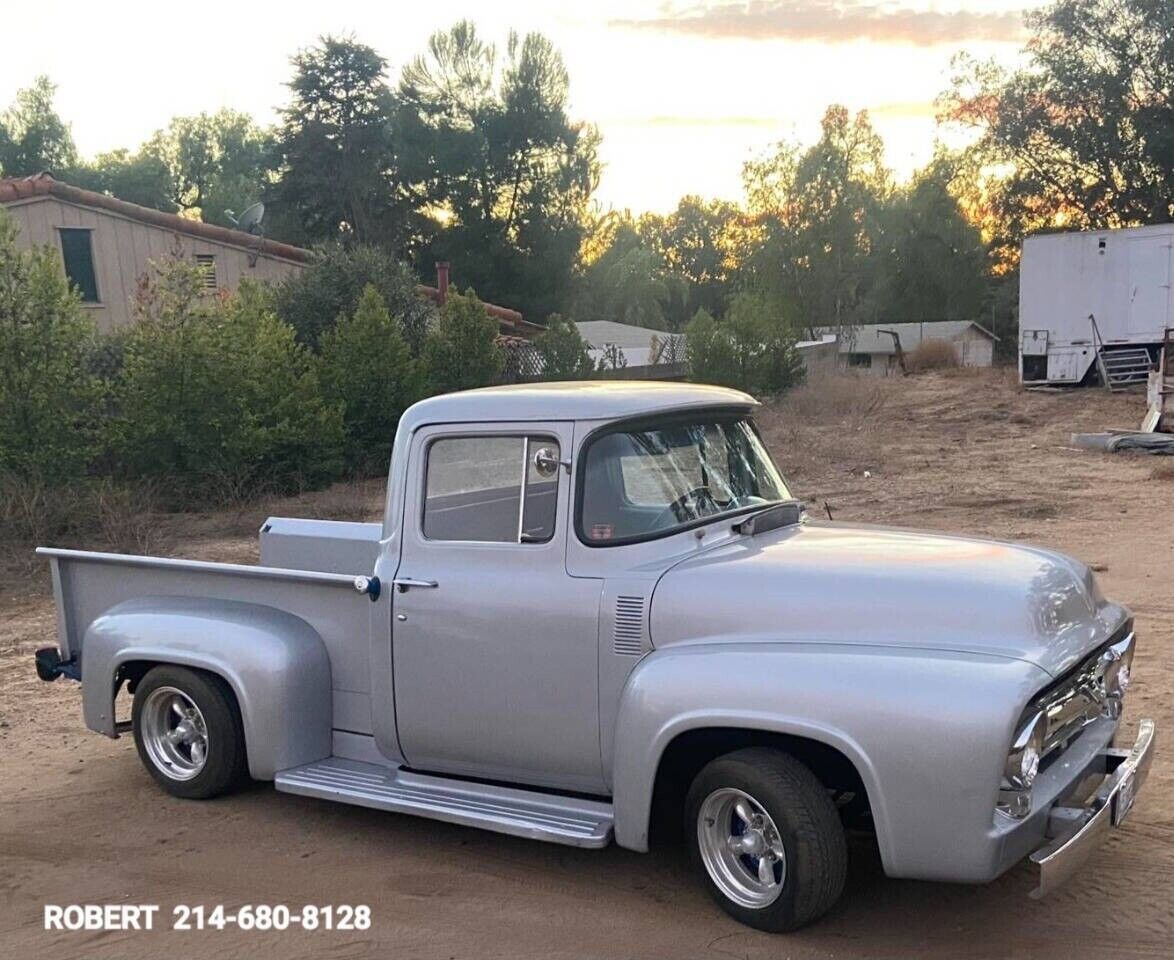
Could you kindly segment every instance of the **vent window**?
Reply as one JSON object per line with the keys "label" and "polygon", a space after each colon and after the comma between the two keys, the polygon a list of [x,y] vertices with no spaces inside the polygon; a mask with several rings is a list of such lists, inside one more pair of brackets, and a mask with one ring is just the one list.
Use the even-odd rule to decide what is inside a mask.
{"label": "vent window", "polygon": [[195,254],[195,263],[202,276],[203,285],[206,290],[214,291],[219,288],[215,255],[211,254]]}
{"label": "vent window", "polygon": [[87,228],[59,228],[60,239],[66,276],[72,285],[79,291],[83,303],[99,303],[92,247],[92,231]]}

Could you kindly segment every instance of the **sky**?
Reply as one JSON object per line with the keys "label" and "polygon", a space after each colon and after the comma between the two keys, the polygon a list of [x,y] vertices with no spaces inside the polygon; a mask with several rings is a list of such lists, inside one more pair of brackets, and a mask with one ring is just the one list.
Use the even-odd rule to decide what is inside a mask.
{"label": "sky", "polygon": [[325,34],[350,33],[388,58],[393,83],[401,66],[423,49],[430,34],[462,18],[473,19],[482,35],[503,45],[510,30],[544,32],[564,54],[571,80],[571,116],[597,124],[602,134],[603,173],[597,198],[605,208],[668,211],[685,193],[736,200],[741,196],[741,165],[782,139],[813,142],[824,107],[834,102],[869,111],[896,176],[904,178],[932,155],[935,132],[933,99],[948,86],[951,60],[959,51],[1014,64],[1024,39],[1021,11],[1041,0],[584,0],[438,0],[419,2],[207,0],[195,5],[119,0],[102,3],[40,0],[34,15],[6,21],[0,69],[0,105],[43,72],[58,85],[57,104],[84,156],[119,147],[135,147],[172,117],[231,106],[270,124],[286,98],[290,55]]}

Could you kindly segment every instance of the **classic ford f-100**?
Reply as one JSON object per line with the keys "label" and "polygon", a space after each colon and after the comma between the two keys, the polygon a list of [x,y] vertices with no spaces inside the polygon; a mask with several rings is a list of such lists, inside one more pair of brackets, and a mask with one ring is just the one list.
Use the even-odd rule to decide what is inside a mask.
{"label": "classic ford f-100", "polygon": [[[1154,725],[1142,719],[1131,747],[1113,746],[1135,649],[1131,614],[1103,597],[1089,568],[1067,556],[1034,547],[817,520],[793,498],[750,418],[756,401],[741,392],[705,386],[596,382],[493,388],[427,399],[407,410],[396,433],[381,524],[270,518],[261,529],[261,564],[252,566],[47,549],[57,599],[59,645],[36,654],[40,676],[80,679],[85,723],[110,737],[131,729],[144,766],[166,791],[188,799],[220,795],[246,774],[285,791],[567,844],[647,850],[653,828],[681,826],[701,880],[724,910],[753,927],[788,931],[823,914],[842,892],[847,866],[846,828],[870,830],[888,876],[981,883],[1030,857],[1043,893],[1074,872],[1130,811],[1153,757]],[[133,695],[129,720],[118,720],[121,690]]]}

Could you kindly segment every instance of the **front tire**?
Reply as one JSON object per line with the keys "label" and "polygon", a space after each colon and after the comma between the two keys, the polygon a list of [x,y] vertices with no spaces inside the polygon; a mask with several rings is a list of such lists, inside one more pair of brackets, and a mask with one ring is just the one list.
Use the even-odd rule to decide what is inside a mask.
{"label": "front tire", "polygon": [[766,748],[748,748],[717,758],[702,769],[691,786],[686,799],[685,829],[693,864],[707,890],[724,911],[746,925],[771,932],[792,931],[820,917],[839,899],[847,876],[847,850],[843,827],[827,791],[807,767],[782,751]]}
{"label": "front tire", "polygon": [[245,741],[237,704],[230,688],[218,676],[188,668],[164,665],[150,669],[136,687],[132,711],[132,722],[135,742],[141,761],[153,778],[171,795],[188,799],[207,799],[225,793],[243,777],[246,767]]}

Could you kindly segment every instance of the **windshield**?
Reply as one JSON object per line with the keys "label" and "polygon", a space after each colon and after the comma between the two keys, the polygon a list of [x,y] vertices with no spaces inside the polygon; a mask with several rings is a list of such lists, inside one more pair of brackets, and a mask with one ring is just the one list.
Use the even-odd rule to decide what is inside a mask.
{"label": "windshield", "polygon": [[609,432],[591,441],[586,449],[578,523],[580,538],[589,545],[604,546],[665,535],[719,516],[783,500],[791,496],[752,424],[746,419],[710,415],[693,420],[675,419],[634,429]]}

